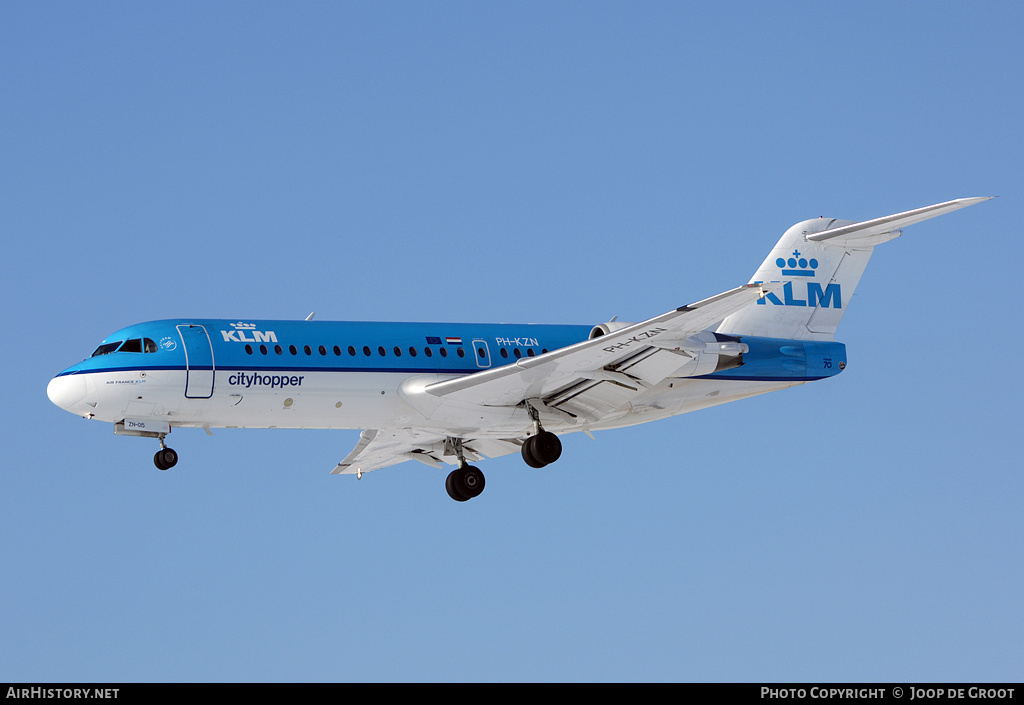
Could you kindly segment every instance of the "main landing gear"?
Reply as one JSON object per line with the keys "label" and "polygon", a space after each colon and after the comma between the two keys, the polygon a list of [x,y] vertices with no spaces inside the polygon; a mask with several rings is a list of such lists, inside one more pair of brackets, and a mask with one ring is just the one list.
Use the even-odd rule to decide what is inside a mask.
{"label": "main landing gear", "polygon": [[541,468],[558,460],[561,454],[562,448],[559,438],[553,433],[541,430],[538,434],[526,438],[522,446],[521,452],[524,460],[528,465],[534,468]]}
{"label": "main landing gear", "polygon": [[446,442],[449,448],[458,458],[458,467],[447,476],[445,486],[450,497],[456,501],[463,502],[478,496],[484,490],[485,480],[483,473],[477,467],[469,465],[466,461],[461,439],[448,438]]}
{"label": "main landing gear", "polygon": [[456,501],[466,501],[477,496],[483,491],[485,484],[485,479],[483,474],[477,467],[469,465],[462,465],[448,475],[445,485],[449,496]]}
{"label": "main landing gear", "polygon": [[526,438],[521,449],[523,459],[530,467],[541,468],[558,460],[562,451],[561,442],[555,434],[544,430],[541,425],[539,411],[527,400],[525,406],[533,422],[533,435]]}
{"label": "main landing gear", "polygon": [[165,446],[163,437],[161,435],[160,440],[160,450],[154,455],[154,463],[157,468],[162,471],[167,470],[175,466],[178,460],[178,454],[172,449]]}
{"label": "main landing gear", "polygon": [[[463,502],[478,496],[483,490],[485,485],[484,475],[478,468],[467,463],[465,458],[461,439],[449,438],[446,442],[446,455],[454,454],[458,459],[458,467],[447,476],[445,484],[446,490],[453,500]],[[534,435],[527,437],[523,443],[521,451],[523,458],[528,465],[534,468],[542,468],[558,460],[562,451],[560,439],[553,433],[544,430],[536,422]]]}

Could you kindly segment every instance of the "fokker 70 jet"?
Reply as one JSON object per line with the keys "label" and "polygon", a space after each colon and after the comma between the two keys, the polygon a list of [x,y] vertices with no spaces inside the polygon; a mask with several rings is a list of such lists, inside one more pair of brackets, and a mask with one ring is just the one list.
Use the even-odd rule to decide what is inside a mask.
{"label": "fokker 70 jet", "polygon": [[802,221],[786,231],[747,284],[637,323],[614,321],[592,325],[324,322],[309,320],[194,319],[164,320],[131,325],[105,338],[89,358],[62,371],[48,383],[47,394],[54,404],[77,415],[112,423],[116,434],[149,437],[160,441],[154,464],[163,471],[175,465],[178,456],[164,441],[174,427],[363,429],[355,447],[332,472],[358,475],[413,459],[440,469],[444,463],[456,466],[446,477],[447,494],[459,502],[478,496],[484,487],[484,474],[470,463],[519,451],[527,465],[538,468],[557,461],[563,449],[559,436],[578,431],[587,433],[648,422],[837,375],[846,367],[845,346],[833,336],[875,246],[900,236],[902,228],[988,199],[964,198],[861,222],[824,218]]}

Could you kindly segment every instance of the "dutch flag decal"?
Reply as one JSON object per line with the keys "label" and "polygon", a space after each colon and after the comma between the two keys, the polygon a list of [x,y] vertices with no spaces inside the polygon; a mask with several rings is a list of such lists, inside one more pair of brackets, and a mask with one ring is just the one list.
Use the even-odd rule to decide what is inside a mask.
{"label": "dutch flag decal", "polygon": [[462,345],[462,341],[461,337],[447,336],[445,339],[447,344],[452,345]]}

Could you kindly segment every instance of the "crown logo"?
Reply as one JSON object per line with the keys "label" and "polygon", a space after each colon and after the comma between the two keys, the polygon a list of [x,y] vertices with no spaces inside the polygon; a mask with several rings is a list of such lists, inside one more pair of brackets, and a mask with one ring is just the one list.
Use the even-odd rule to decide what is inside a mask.
{"label": "crown logo", "polygon": [[809,259],[803,258],[798,250],[794,250],[791,256],[787,259],[780,257],[776,259],[776,264],[782,271],[782,275],[811,277],[815,277],[815,271],[818,266],[818,260],[813,258]]}
{"label": "crown logo", "polygon": [[228,324],[237,330],[256,330],[256,324],[239,322]]}

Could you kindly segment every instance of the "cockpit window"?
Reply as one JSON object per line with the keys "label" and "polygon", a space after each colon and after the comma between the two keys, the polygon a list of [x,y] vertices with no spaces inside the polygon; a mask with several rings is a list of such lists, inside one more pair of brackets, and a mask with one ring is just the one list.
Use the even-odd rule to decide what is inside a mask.
{"label": "cockpit window", "polygon": [[92,355],[92,357],[108,354],[114,352],[120,347],[123,341],[118,341],[118,342],[102,344],[96,349]]}
{"label": "cockpit window", "polygon": [[157,352],[157,347],[154,341],[148,338],[143,339],[130,339],[126,341],[118,351],[119,352],[141,353],[143,352],[148,353]]}
{"label": "cockpit window", "polygon": [[93,352],[92,357],[104,355],[115,352],[144,353],[154,353],[158,351],[158,347],[152,339],[146,338],[142,339],[130,339],[126,341],[121,341],[102,344]]}

